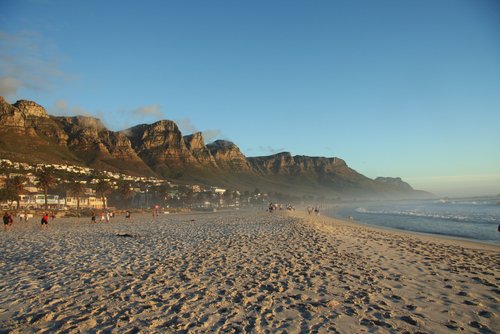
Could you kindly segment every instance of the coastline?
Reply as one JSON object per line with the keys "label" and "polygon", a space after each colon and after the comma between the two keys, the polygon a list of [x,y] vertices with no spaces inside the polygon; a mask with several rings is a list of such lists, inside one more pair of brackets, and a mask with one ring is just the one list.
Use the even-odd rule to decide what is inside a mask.
{"label": "coastline", "polygon": [[499,290],[500,254],[499,247],[389,230],[321,216],[309,216],[304,212],[226,211],[228,212],[168,214],[155,218],[148,214],[134,215],[129,222],[120,216],[110,223],[91,224],[89,219],[61,218],[49,223],[49,229],[41,231],[39,224],[14,226],[13,230],[0,235],[0,245],[4,250],[0,270],[5,273],[0,290],[0,330],[14,333],[49,332],[90,333],[104,331],[184,332],[189,333],[215,332],[342,333],[367,332],[383,333],[408,332],[452,333],[459,331],[474,333],[493,333],[499,330]]}
{"label": "coastline", "polygon": [[500,222],[499,217],[500,211],[491,205],[493,197],[483,197],[473,198],[454,198],[447,200],[451,205],[446,207],[441,205],[436,206],[437,201],[428,199],[418,200],[376,201],[368,201],[345,203],[330,206],[324,211],[327,216],[337,219],[351,221],[367,227],[373,226],[387,230],[454,240],[500,246],[500,233],[497,233],[497,226]]}
{"label": "coastline", "polygon": [[[444,242],[448,241],[452,244],[465,246],[470,248],[495,250],[500,251],[500,246],[492,242],[485,241],[442,234],[421,232],[411,230],[407,230],[386,226],[382,226],[358,221],[354,219],[352,220],[346,218],[334,217],[327,215],[321,215],[327,220],[331,220],[331,223],[338,223],[353,227],[358,226],[364,227],[364,228],[382,232],[384,231],[396,234],[419,236],[426,240],[432,240],[437,242],[441,241]],[[305,215],[304,218],[308,218]],[[493,231],[497,233],[499,232]]]}

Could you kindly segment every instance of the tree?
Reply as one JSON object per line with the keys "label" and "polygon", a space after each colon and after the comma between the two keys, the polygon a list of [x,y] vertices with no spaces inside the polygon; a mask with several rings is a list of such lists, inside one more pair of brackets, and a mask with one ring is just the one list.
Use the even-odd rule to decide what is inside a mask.
{"label": "tree", "polygon": [[193,192],[192,188],[188,187],[186,187],[186,191],[184,195],[184,201],[185,205],[189,207],[192,205],[194,196],[194,192]]}
{"label": "tree", "polygon": [[123,183],[120,187],[119,189],[119,193],[125,203],[126,210],[128,208],[130,198],[132,198],[135,193],[131,187],[132,186],[128,183]]}
{"label": "tree", "polygon": [[158,195],[159,199],[159,201],[163,207],[164,203],[165,205],[165,201],[170,191],[170,186],[167,184],[163,184],[157,187],[156,187],[155,191]]}
{"label": "tree", "polygon": [[83,183],[76,181],[73,183],[72,183],[69,189],[69,193],[77,199],[77,213],[79,216],[80,206],[80,197],[82,197],[85,193],[85,186]]}
{"label": "tree", "polygon": [[22,176],[15,176],[15,177],[7,179],[6,181],[6,185],[7,193],[9,193],[11,198],[15,200],[17,204],[16,209],[17,210],[19,210],[20,204],[20,197],[24,189],[24,184],[26,181],[26,177]]}
{"label": "tree", "polygon": [[5,188],[0,189],[0,201],[10,201],[12,204],[12,202],[16,201],[17,197],[11,190],[5,187]]}
{"label": "tree", "polygon": [[106,209],[106,197],[111,191],[112,190],[110,185],[109,182],[103,179],[101,179],[97,184],[95,190],[97,194],[101,199],[102,200],[103,208]]}
{"label": "tree", "polygon": [[54,175],[54,173],[52,169],[43,169],[35,174],[38,180],[38,183],[39,187],[43,189],[44,194],[45,206],[45,210],[49,209],[48,208],[48,190],[51,189],[57,185],[57,180]]}
{"label": "tree", "polygon": [[226,204],[226,205],[230,205],[232,203],[233,199],[233,191],[228,189],[223,193],[223,198]]}

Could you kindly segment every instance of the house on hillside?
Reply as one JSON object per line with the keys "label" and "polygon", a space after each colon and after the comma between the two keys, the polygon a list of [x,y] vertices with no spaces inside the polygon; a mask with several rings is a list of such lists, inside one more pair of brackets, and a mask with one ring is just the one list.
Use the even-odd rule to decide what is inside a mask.
{"label": "house on hillside", "polygon": [[[20,208],[25,209],[38,209],[45,208],[45,195],[43,194],[26,192],[26,194],[20,195]],[[64,198],[61,198],[57,195],[47,194],[47,201],[48,209],[52,209],[59,210],[64,209]]]}
{"label": "house on hillside", "polygon": [[[85,194],[79,197],[79,203],[80,209],[103,209],[103,202],[101,198],[97,196],[94,190],[90,188],[85,188]],[[77,197],[73,196],[68,192],[65,199],[65,204],[68,209],[76,209],[78,205],[78,201]],[[107,197],[105,197],[104,201],[107,207]]]}
{"label": "house on hillside", "polygon": [[[102,198],[97,197],[94,195],[89,195],[87,194],[79,198],[79,203],[80,209],[103,209],[103,203],[101,199]],[[76,197],[71,196],[67,196],[65,199],[65,205],[67,209],[76,209],[77,207],[78,202]],[[107,205],[107,198],[105,198],[106,207]]]}

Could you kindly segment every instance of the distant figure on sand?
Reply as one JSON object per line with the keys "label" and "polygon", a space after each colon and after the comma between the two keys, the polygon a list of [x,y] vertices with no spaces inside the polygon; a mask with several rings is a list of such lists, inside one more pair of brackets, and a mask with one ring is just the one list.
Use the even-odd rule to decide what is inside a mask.
{"label": "distant figure on sand", "polygon": [[314,212],[315,212],[318,217],[319,215],[319,208],[317,205],[314,210]]}
{"label": "distant figure on sand", "polygon": [[309,215],[310,215],[312,211],[312,207],[308,206],[307,209]]}
{"label": "distant figure on sand", "polygon": [[41,225],[42,229],[47,228],[48,228],[48,225],[49,217],[48,213],[45,213],[41,220]]}
{"label": "distant figure on sand", "polygon": [[128,219],[131,218],[131,214],[130,211],[127,210],[126,212],[126,216],[124,216]]}
{"label": "distant figure on sand", "polygon": [[92,223],[96,223],[96,216],[95,212],[92,212],[91,217],[91,221]]}
{"label": "distant figure on sand", "polygon": [[3,217],[4,229],[5,230],[7,230],[11,228],[13,221],[12,216],[7,212],[5,212]]}
{"label": "distant figure on sand", "polygon": [[274,206],[272,202],[269,204],[268,211],[272,213],[274,208]]}

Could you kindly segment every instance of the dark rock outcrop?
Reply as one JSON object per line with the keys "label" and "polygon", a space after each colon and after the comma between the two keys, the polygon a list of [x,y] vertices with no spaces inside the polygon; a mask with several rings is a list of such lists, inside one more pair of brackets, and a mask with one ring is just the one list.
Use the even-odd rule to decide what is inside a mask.
{"label": "dark rock outcrop", "polygon": [[58,125],[49,117],[45,109],[41,106],[34,102],[23,100],[18,101],[12,105],[9,104],[0,96],[0,131],[7,135],[17,135],[30,137],[35,141],[39,139],[49,145],[51,144],[64,145],[68,137],[66,133],[60,129]]}
{"label": "dark rock outcrop", "polygon": [[77,116],[73,117],[53,117],[68,136],[66,145],[91,167],[104,169],[114,171],[126,172],[137,175],[153,175],[152,170],[145,164],[132,147],[130,140],[120,132],[115,132],[108,130],[102,122],[97,118],[86,116]]}
{"label": "dark rock outcrop", "polygon": [[167,120],[163,120],[150,124],[141,124],[123,131],[122,134],[126,135],[130,140],[134,149],[142,160],[146,162],[154,171],[161,175],[168,177],[174,177],[183,169],[197,162],[185,144],[184,139],[176,124],[172,121]]}
{"label": "dark rock outcrop", "polygon": [[250,171],[251,167],[246,158],[241,152],[239,148],[233,143],[229,141],[223,140],[218,140],[206,146],[214,158],[219,168],[229,171],[234,172],[241,172]]}
{"label": "dark rock outcrop", "polygon": [[196,132],[196,133],[189,135],[183,137],[185,144],[187,148],[199,164],[205,166],[218,167],[216,162],[213,156],[208,148],[205,144],[203,136],[201,132]]}

